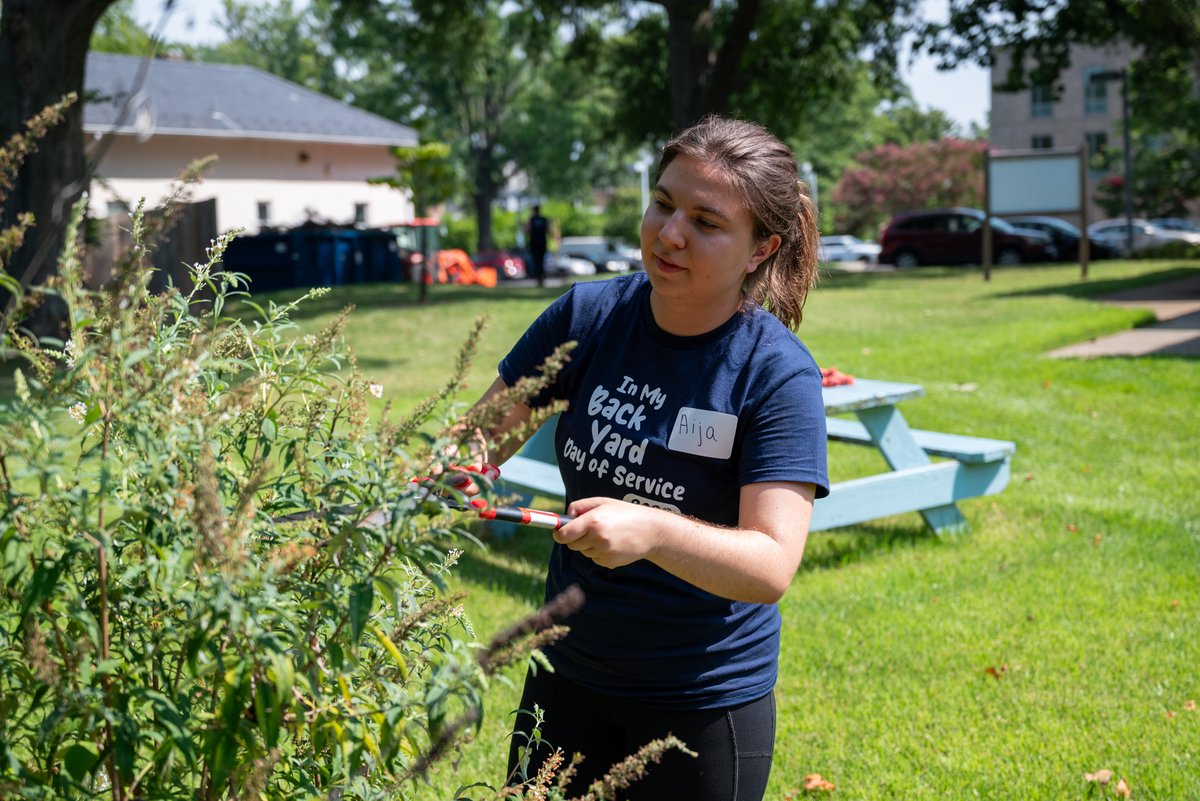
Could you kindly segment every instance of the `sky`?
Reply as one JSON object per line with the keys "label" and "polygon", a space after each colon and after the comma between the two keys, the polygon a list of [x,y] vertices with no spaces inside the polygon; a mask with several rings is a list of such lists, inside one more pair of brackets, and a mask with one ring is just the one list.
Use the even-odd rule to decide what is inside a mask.
{"label": "sky", "polygon": [[[938,71],[930,58],[920,58],[904,72],[919,107],[940,109],[967,130],[972,122],[982,126],[986,124],[989,104],[989,78],[987,69],[971,66],[963,66],[948,72]],[[193,43],[209,43],[223,39],[223,33],[214,21],[222,6],[221,0],[175,0],[173,10],[167,20],[165,35],[166,40]],[[154,28],[158,26],[165,0],[134,0],[134,14],[141,24]],[[923,0],[923,14],[930,19],[945,19],[949,0]],[[296,6],[304,5],[303,0],[297,0]]]}

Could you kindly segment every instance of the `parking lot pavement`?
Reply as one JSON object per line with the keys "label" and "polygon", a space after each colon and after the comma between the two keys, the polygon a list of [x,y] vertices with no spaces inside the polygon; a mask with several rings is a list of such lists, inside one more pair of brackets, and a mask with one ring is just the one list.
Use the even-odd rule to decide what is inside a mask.
{"label": "parking lot pavement", "polygon": [[1052,351],[1048,355],[1058,358],[1091,358],[1107,356],[1140,356],[1151,355],[1200,356],[1200,275],[1184,279],[1095,297],[1096,300],[1124,307],[1150,309],[1155,315],[1157,322],[1148,326],[1132,329]]}

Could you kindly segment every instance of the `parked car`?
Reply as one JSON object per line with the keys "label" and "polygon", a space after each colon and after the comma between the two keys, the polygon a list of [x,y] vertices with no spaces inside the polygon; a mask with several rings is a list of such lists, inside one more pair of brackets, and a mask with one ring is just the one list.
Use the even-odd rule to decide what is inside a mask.
{"label": "parked car", "polygon": [[618,240],[615,244],[617,250],[630,264],[630,269],[640,271],[644,270],[644,264],[640,247],[628,245]]}
{"label": "parked car", "polygon": [[861,261],[870,264],[877,262],[881,249],[880,245],[876,243],[863,241],[857,237],[849,235],[831,235],[820,237],[820,260],[824,262],[857,262]]}
{"label": "parked car", "polygon": [[[881,249],[879,261],[905,268],[926,264],[979,264],[982,256],[982,231],[985,215],[980,209],[958,208],[905,212],[894,216],[885,227],[880,241]],[[1058,255],[1048,234],[1028,229],[1020,229],[998,218],[992,218],[993,261],[1008,265],[1028,262],[1051,261]]]}
{"label": "parked car", "polygon": [[[1131,222],[1133,233],[1132,249],[1134,253],[1173,243],[1183,242],[1194,245],[1200,245],[1200,233],[1163,228],[1153,225],[1145,219],[1133,218]],[[1111,219],[1097,222],[1088,226],[1088,234],[1104,240],[1124,253],[1128,243],[1127,235],[1128,225],[1125,219]]]}
{"label": "parked car", "polygon": [[[1041,231],[1049,235],[1056,249],[1058,259],[1062,261],[1074,261],[1079,259],[1079,245],[1082,235],[1079,227],[1054,216],[1034,216],[1021,216],[1005,218],[1011,223],[1019,228]],[[1115,258],[1121,256],[1121,249],[1113,246],[1110,241],[1089,235],[1089,259]]]}
{"label": "parked car", "polygon": [[1147,221],[1153,226],[1169,230],[1174,230],[1187,232],[1200,233],[1200,223],[1185,218],[1171,217],[1165,218],[1153,218]]}
{"label": "parked car", "polygon": [[603,237],[583,236],[563,237],[559,244],[558,253],[561,255],[590,261],[595,267],[595,272],[626,272],[634,268],[630,258],[619,250],[617,244]]}
{"label": "parked car", "polygon": [[526,263],[521,256],[506,250],[487,250],[472,255],[471,259],[475,266],[485,266],[494,268],[499,278],[507,280],[526,278]]}
{"label": "parked car", "polygon": [[565,255],[560,252],[546,254],[545,269],[548,276],[562,277],[583,276],[593,275],[597,272],[595,264],[589,260]]}

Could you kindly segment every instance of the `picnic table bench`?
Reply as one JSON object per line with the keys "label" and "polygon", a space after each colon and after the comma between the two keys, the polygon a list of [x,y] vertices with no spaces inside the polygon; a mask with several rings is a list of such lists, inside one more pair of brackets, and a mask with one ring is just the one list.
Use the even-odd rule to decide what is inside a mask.
{"label": "picnic table bench", "polygon": [[[966,522],[956,505],[959,500],[998,493],[1008,484],[1014,443],[1002,440],[940,432],[911,429],[896,406],[899,402],[925,394],[923,388],[916,384],[857,379],[853,383],[823,388],[828,439],[877,448],[891,469],[874,475],[833,483],[829,497],[816,501],[810,528],[814,532],[907,512],[918,512],[936,533],[962,529]],[[527,504],[533,495],[563,501],[565,490],[556,462],[554,435],[556,419],[549,420],[524,445],[519,452],[502,465],[498,491],[521,496]],[[857,419],[837,416],[851,414]]]}

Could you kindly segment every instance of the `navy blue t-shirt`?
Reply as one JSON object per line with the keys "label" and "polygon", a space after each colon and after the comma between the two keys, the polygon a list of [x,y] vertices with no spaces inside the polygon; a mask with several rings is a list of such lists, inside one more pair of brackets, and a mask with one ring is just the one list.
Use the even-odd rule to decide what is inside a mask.
{"label": "navy blue t-shirt", "polygon": [[[535,405],[559,398],[571,402],[556,427],[556,453],[568,500],[603,495],[668,509],[717,525],[737,526],[741,485],[769,481],[813,482],[819,498],[827,495],[826,436],[820,372],[809,352],[788,328],[762,308],[738,313],[712,332],[688,337],[669,334],[655,324],[649,302],[651,286],[643,272],[604,281],[577,283],[536,319],[498,368],[509,387],[523,376],[535,375],[545,358],[564,342],[578,342],[566,366]],[[577,552],[556,544],[551,555],[546,588],[547,599],[576,583],[585,593],[584,609],[566,621],[571,632],[545,651],[558,672],[590,689],[665,708],[715,708],[753,700],[769,692],[776,681],[780,623],[777,606],[730,601],[698,588],[645,560],[615,569],[603,568]]]}

